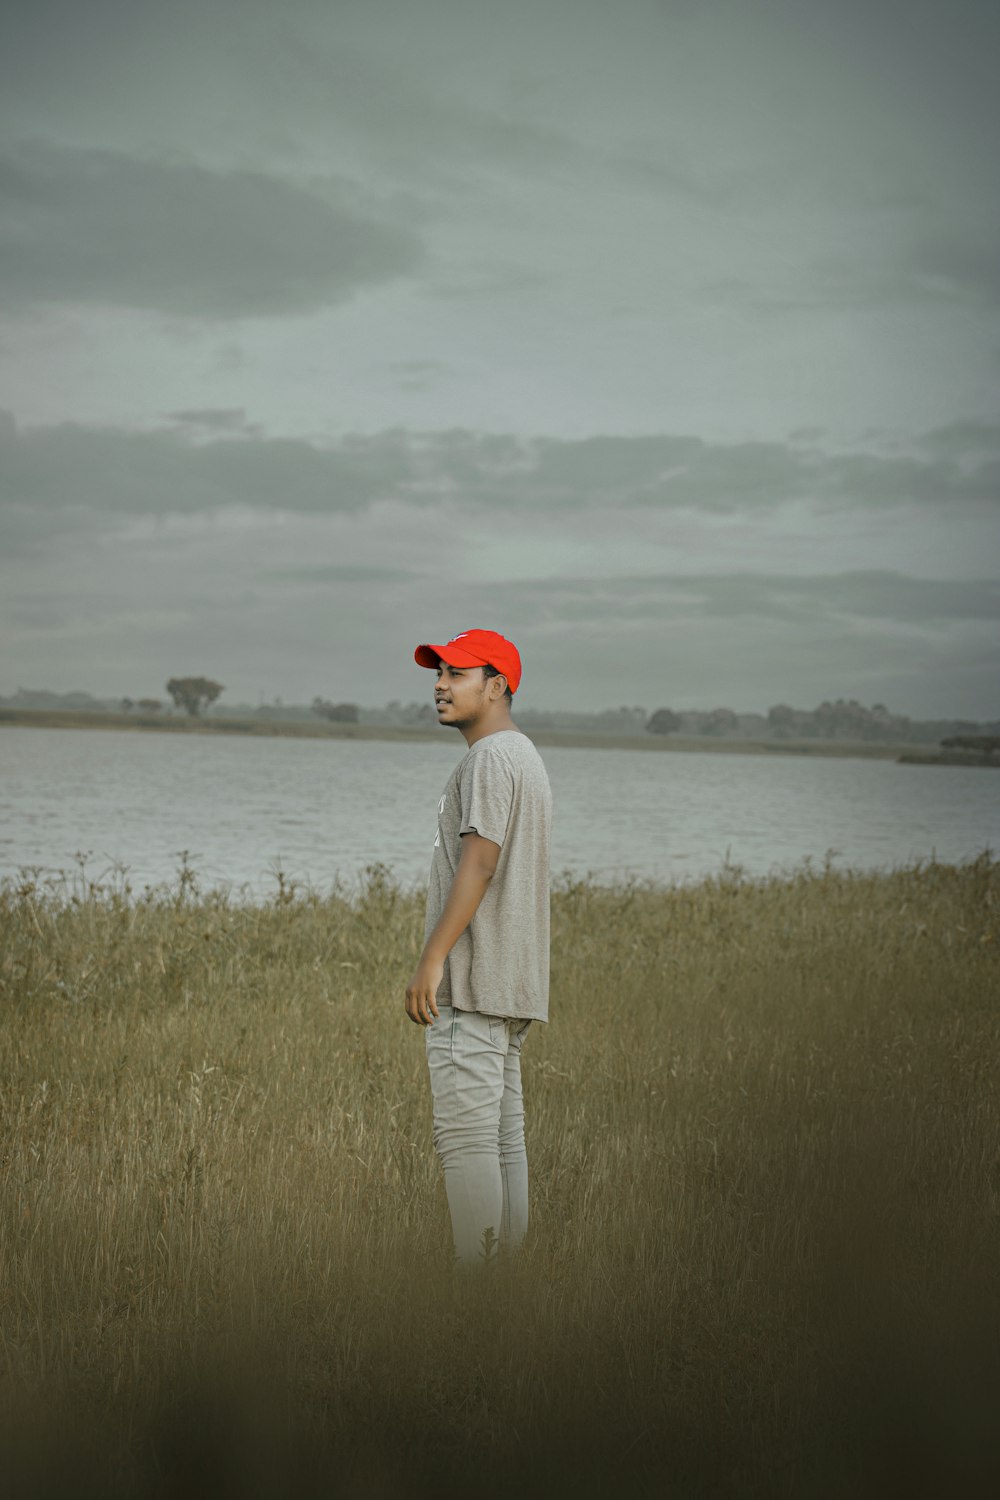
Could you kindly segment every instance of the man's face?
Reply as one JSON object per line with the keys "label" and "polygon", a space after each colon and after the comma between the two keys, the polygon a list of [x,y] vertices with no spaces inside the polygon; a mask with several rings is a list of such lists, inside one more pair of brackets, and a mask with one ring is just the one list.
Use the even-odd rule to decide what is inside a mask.
{"label": "man's face", "polygon": [[440,661],[437,670],[437,680],[434,693],[438,720],[440,724],[463,729],[475,723],[488,706],[489,700],[486,681],[481,667],[459,668]]}

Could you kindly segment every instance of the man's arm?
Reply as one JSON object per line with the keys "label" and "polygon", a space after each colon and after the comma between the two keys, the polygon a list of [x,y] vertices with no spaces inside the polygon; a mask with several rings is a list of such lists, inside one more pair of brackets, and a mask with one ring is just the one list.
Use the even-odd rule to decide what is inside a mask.
{"label": "man's arm", "polygon": [[445,959],[479,907],[497,865],[501,848],[496,843],[473,832],[463,835],[460,859],[442,914],[427,940],[420,960],[406,991],[406,1013],[416,1023],[428,1026],[437,1015],[436,992],[443,976]]}

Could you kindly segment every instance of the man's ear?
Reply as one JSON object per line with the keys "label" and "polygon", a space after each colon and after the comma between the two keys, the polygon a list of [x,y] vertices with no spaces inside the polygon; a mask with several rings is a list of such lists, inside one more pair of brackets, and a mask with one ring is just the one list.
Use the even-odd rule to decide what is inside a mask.
{"label": "man's ear", "polygon": [[494,683],[498,685],[498,691],[493,693],[494,698],[501,696],[505,693],[508,685],[506,676],[503,674],[499,674],[490,678],[491,692]]}

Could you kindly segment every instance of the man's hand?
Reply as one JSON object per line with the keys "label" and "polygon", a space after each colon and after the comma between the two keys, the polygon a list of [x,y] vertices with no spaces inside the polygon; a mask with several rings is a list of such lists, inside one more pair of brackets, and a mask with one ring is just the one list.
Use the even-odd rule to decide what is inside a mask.
{"label": "man's hand", "polygon": [[458,938],[465,930],[479,906],[496,869],[501,846],[473,832],[463,835],[459,864],[442,913],[426,944],[420,960],[406,991],[406,1013],[416,1024],[429,1025],[438,1015],[436,992],[442,980],[445,960]]}
{"label": "man's hand", "polygon": [[443,977],[444,961],[423,955],[406,990],[406,1013],[413,1022],[423,1025],[430,1025],[439,1014],[436,1001],[436,993]]}

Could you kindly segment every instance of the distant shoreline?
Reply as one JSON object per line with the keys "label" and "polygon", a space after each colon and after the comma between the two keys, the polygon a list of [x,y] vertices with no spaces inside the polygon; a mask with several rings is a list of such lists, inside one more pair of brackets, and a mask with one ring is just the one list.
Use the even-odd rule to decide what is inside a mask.
{"label": "distant shoreline", "polygon": [[[271,737],[428,743],[443,738],[438,726],[388,726],[324,722],[311,723],[230,718],[162,716],[150,714],[0,708],[0,728],[52,728],[221,735],[232,734]],[[741,740],[676,735],[632,736],[540,729],[524,731],[540,747],[635,750],[640,752],[727,753],[758,755],[791,755],[894,760],[900,763],[1000,767],[998,759],[903,742],[885,743],[819,740]]]}

